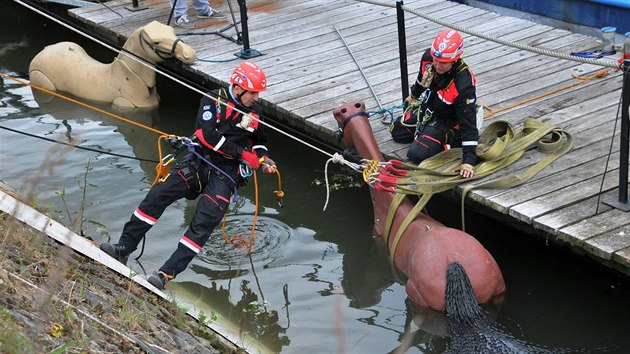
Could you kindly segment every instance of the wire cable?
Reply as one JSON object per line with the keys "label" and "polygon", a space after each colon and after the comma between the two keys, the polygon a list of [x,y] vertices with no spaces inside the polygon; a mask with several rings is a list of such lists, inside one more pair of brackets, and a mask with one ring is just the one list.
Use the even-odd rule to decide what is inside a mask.
{"label": "wire cable", "polygon": [[12,132],[39,139],[80,149],[112,156],[117,157],[124,158],[146,162],[158,163],[159,161],[151,159],[140,158],[131,156],[114,153],[109,152],[93,148],[83,146],[61,141],[56,140],[44,137],[10,128],[4,126],[0,126],[1,129],[4,129]]}

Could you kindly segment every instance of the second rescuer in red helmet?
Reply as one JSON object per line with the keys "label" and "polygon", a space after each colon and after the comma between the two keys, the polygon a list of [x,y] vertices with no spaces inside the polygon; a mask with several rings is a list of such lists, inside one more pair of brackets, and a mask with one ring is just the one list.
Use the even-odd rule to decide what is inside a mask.
{"label": "second rescuer in red helmet", "polygon": [[196,130],[194,134],[199,143],[184,159],[170,174],[151,189],[125,225],[120,239],[116,244],[102,243],[100,249],[123,263],[127,262],[129,255],[136,250],[140,241],[158,220],[169,205],[182,198],[193,200],[199,197],[197,208],[189,226],[177,243],[175,250],[167,261],[146,280],[159,289],[164,289],[168,281],[184,271],[192,260],[201,250],[216,226],[220,223],[228,209],[232,195],[248,176],[246,166],[254,170],[261,166],[266,173],[274,173],[277,165],[268,157],[267,138],[264,125],[258,123],[263,115],[263,108],[258,102],[260,93],[266,90],[267,80],[264,72],[257,64],[246,61],[237,66],[230,77],[231,86],[214,90],[201,99],[196,121]]}
{"label": "second rescuer in red helmet", "polygon": [[391,124],[390,131],[396,142],[411,143],[406,157],[416,164],[434,155],[451,147],[462,147],[462,163],[459,169],[460,175],[465,178],[472,177],[477,157],[476,150],[478,139],[476,93],[476,80],[471,70],[461,57],[464,49],[464,40],[460,33],[450,28],[438,33],[431,46],[423,54],[417,79],[411,88],[411,95],[405,100],[406,106],[420,100],[415,110],[406,110],[405,115]]}

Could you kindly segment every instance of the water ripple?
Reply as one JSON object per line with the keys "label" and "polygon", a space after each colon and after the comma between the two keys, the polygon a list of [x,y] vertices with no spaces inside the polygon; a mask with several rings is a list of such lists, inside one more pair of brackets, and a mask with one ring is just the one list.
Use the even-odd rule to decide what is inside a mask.
{"label": "water ripple", "polygon": [[[222,229],[218,226],[211,237],[202,250],[199,255],[205,261],[212,264],[216,267],[227,267],[232,268],[236,265],[242,264],[247,256],[247,250],[251,234],[253,219],[253,215],[230,215],[227,220],[225,228],[225,238],[235,240],[230,243],[225,240]],[[268,264],[281,257],[284,245],[295,231],[284,223],[270,217],[260,216],[257,219],[251,255],[251,261],[254,265],[259,264],[263,265]]]}

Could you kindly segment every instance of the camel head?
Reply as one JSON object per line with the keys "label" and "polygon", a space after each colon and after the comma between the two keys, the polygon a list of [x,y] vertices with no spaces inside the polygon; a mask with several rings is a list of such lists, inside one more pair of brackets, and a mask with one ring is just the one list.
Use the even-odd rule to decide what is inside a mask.
{"label": "camel head", "polygon": [[160,62],[165,60],[176,59],[186,64],[192,64],[196,58],[196,51],[190,46],[178,39],[173,28],[153,20],[152,22],[137,30],[141,45],[149,57],[156,62]]}

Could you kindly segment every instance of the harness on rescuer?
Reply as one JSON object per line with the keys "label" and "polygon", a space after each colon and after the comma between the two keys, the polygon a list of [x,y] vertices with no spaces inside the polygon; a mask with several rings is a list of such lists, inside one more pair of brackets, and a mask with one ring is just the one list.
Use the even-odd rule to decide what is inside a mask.
{"label": "harness on rescuer", "polygon": [[[440,122],[434,116],[434,112],[431,108],[431,100],[436,99],[437,91],[439,90],[448,88],[454,81],[457,74],[469,68],[462,59],[457,66],[452,69],[453,73],[447,83],[441,87],[431,87],[431,82],[434,76],[434,71],[433,66],[429,67],[425,72],[426,75],[423,75],[423,84],[427,83],[422,87],[426,87],[418,101],[418,104],[411,104],[408,106],[418,108],[418,112],[416,114],[417,120],[416,129],[416,133],[421,133],[425,126],[438,125]],[[425,76],[427,77],[426,82],[425,81]]]}
{"label": "harness on rescuer", "polygon": [[[443,87],[437,87],[431,88],[430,83],[434,76],[433,67],[428,68],[423,76],[423,84],[426,84],[426,88],[418,99],[414,99],[404,110],[402,116],[395,120],[390,124],[389,131],[394,141],[401,143],[412,143],[415,134],[423,131],[425,126],[434,126],[440,123],[433,111],[430,107],[430,100],[435,98],[437,91],[443,88],[447,88],[454,83],[456,75],[470,67],[462,60],[460,60],[458,66],[453,68],[453,75]],[[482,127],[484,119],[484,108],[480,105],[476,105],[476,124],[478,131]],[[454,133],[451,128],[447,133],[446,141],[450,143],[453,139]]]}

